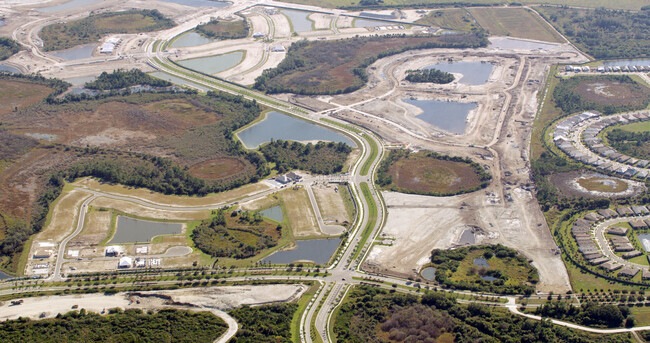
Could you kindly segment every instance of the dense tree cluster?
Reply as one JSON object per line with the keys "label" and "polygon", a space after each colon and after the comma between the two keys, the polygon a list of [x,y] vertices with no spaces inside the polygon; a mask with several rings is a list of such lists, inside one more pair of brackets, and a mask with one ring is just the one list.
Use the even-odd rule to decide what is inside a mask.
{"label": "dense tree cluster", "polygon": [[460,304],[452,297],[443,293],[427,293],[423,297],[394,293],[379,289],[364,286],[352,289],[348,294],[348,299],[342,304],[333,324],[333,329],[337,341],[349,343],[430,342],[551,342],[602,343],[629,342],[627,334],[611,335],[595,335],[558,326],[545,321],[537,321],[514,315],[506,311],[491,308],[478,303]]}
{"label": "dense tree cluster", "polygon": [[257,254],[262,250],[276,245],[281,234],[281,226],[274,226],[269,223],[263,223],[262,217],[257,213],[253,215],[245,211],[241,213],[234,212],[230,215],[226,216],[224,210],[219,210],[212,218],[201,222],[193,231],[191,237],[196,246],[202,251],[214,257],[229,257],[237,259],[242,259],[251,257]]}
{"label": "dense tree cluster", "polygon": [[[118,12],[109,12],[97,14],[78,20],[65,23],[57,23],[44,27],[39,34],[43,42],[45,52],[70,48],[77,45],[96,42],[104,35],[112,33],[129,33],[148,32],[170,28],[175,26],[173,20],[167,18],[157,10],[138,9]],[[99,22],[112,22],[112,24],[104,24]]]}
{"label": "dense tree cluster", "polygon": [[349,154],[353,149],[344,143],[324,142],[319,142],[316,144],[309,143],[305,145],[298,142],[293,142],[278,140],[261,146],[259,150],[265,157],[270,162],[276,163],[276,169],[281,173],[294,169],[306,170],[312,173],[321,174],[331,174],[341,172]]}
{"label": "dense tree cluster", "polygon": [[452,34],[440,36],[410,36],[402,35],[367,37],[357,37],[340,40],[322,41],[312,41],[302,40],[291,45],[285,58],[276,68],[267,69],[255,81],[254,88],[271,93],[280,93],[287,92],[307,95],[348,93],[359,89],[369,80],[365,69],[378,59],[414,49],[446,48],[473,48],[487,46],[487,38],[477,34]]}
{"label": "dense tree cluster", "polygon": [[21,47],[19,43],[10,38],[4,37],[0,37],[0,61],[5,60],[20,51]]}
{"label": "dense tree cluster", "polygon": [[455,80],[453,74],[433,68],[432,69],[416,70],[408,70],[405,79],[410,82],[421,83],[427,83],[446,84]]}
{"label": "dense tree cluster", "polygon": [[[476,246],[464,247],[452,250],[446,250],[436,249],[432,251],[431,262],[436,269],[436,273],[435,277],[437,281],[446,287],[460,289],[466,289],[477,291],[507,294],[531,294],[534,290],[534,284],[538,282],[538,274],[536,270],[525,257],[519,254],[516,250],[497,244],[498,245]],[[488,261],[493,257],[499,259],[504,259],[512,270],[492,270],[490,269],[478,271],[484,276],[490,276],[496,279],[492,281],[480,279],[474,280],[461,276],[457,277],[453,277],[458,270],[461,263],[469,258],[468,253],[476,250],[480,250]],[[514,270],[514,268],[519,268],[524,269],[527,276],[527,280],[514,280],[508,276],[508,272]],[[473,261],[465,261],[469,263],[473,263]]]}
{"label": "dense tree cluster", "polygon": [[217,19],[211,19],[208,23],[199,25],[194,29],[198,32],[209,38],[220,39],[235,39],[246,38],[249,33],[249,25],[245,18],[240,21],[220,21]]}
{"label": "dense tree cluster", "polygon": [[138,69],[134,69],[130,70],[117,70],[111,73],[103,72],[98,76],[96,80],[85,84],[85,88],[96,90],[114,90],[123,89],[132,86],[138,85],[156,87],[168,87],[172,85],[172,83],[168,81],[150,76],[149,74],[145,73]]}
{"label": "dense tree cluster", "polygon": [[230,311],[229,314],[237,320],[241,327],[231,341],[234,343],[268,343],[291,342],[291,322],[294,314],[299,306],[295,303],[285,303],[251,307],[245,305],[241,307]]}
{"label": "dense tree cluster", "polygon": [[634,132],[618,129],[614,129],[607,133],[607,140],[616,150],[623,154],[641,159],[650,159],[650,150],[648,147],[650,140],[650,132]]}
{"label": "dense tree cluster", "polygon": [[592,9],[569,7],[549,7],[540,7],[540,13],[548,20],[562,33],[582,50],[598,59],[630,58],[650,56],[650,10],[635,11],[611,10],[602,8]]}
{"label": "dense tree cluster", "polygon": [[624,324],[624,320],[630,315],[630,311],[628,307],[624,306],[618,306],[610,304],[599,304],[592,302],[583,303],[578,307],[564,301],[553,301],[544,304],[536,309],[535,313],[541,316],[559,319],[572,322],[578,323],[583,325],[605,327],[613,328],[620,327]]}
{"label": "dense tree cluster", "polygon": [[[557,106],[562,109],[565,113],[571,113],[588,110],[597,111],[608,114],[645,109],[650,103],[650,90],[646,87],[641,85],[636,82],[628,75],[602,75],[597,77],[589,76],[576,76],[562,80],[555,88],[553,92],[553,98]],[[579,93],[580,87],[586,87],[586,84],[592,84],[599,81],[606,82],[616,82],[625,85],[628,89],[620,96],[627,97],[634,97],[639,100],[633,105],[631,100],[626,104],[609,104],[606,102],[598,102],[587,99]]]}
{"label": "dense tree cluster", "polygon": [[33,321],[26,318],[0,322],[0,341],[7,342],[137,342],[147,343],[172,342],[211,343],[226,331],[227,325],[218,317],[208,312],[192,313],[188,311],[172,310],[163,310],[146,314],[138,309],[131,309],[124,311],[118,308],[110,310],[108,315],[88,313],[84,310],[70,312],[64,315],[59,314],[56,318]]}

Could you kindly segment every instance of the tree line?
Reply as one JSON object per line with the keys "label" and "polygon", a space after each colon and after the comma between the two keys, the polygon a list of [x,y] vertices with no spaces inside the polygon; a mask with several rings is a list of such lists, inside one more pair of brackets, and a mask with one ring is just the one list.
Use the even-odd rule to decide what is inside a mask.
{"label": "tree line", "polygon": [[291,324],[294,314],[298,308],[297,303],[283,303],[281,304],[275,304],[251,307],[247,305],[232,310],[228,313],[237,320],[241,327],[231,341],[234,343],[267,343],[292,342],[292,336]]}
{"label": "tree line", "polygon": [[353,149],[346,144],[341,142],[337,143],[333,142],[319,142],[316,144],[309,143],[305,145],[298,142],[291,142],[284,140],[273,140],[269,143],[261,146],[259,150],[265,157],[267,161],[272,162],[276,164],[275,168],[281,173],[294,169],[306,170],[312,173],[325,175],[337,173],[342,171],[349,154]]}
{"label": "tree line", "polygon": [[17,42],[10,38],[4,37],[0,37],[0,61],[7,59],[21,50],[21,45]]}
{"label": "tree line", "polygon": [[220,39],[235,39],[246,38],[249,33],[249,26],[247,20],[243,19],[240,21],[221,21],[213,18],[208,23],[199,25],[194,29],[199,33],[209,38]]}
{"label": "tree line", "polygon": [[451,82],[455,80],[453,74],[433,68],[432,69],[414,70],[408,70],[405,79],[410,82],[421,83],[427,83],[446,84]]}
{"label": "tree line", "polygon": [[137,85],[156,87],[167,87],[172,86],[171,82],[148,75],[150,74],[145,73],[138,69],[126,70],[119,69],[121,70],[116,70],[111,73],[103,72],[99,75],[95,81],[87,82],[84,88],[96,90],[118,90]]}

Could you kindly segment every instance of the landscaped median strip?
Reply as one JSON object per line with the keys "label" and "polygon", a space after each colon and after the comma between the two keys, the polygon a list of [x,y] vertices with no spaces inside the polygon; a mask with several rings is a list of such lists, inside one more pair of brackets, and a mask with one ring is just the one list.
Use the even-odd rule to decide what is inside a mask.
{"label": "landscaped median strip", "polygon": [[362,182],[360,185],[362,193],[368,205],[368,221],[366,225],[363,230],[360,242],[355,249],[352,259],[353,260],[357,259],[362,249],[369,237],[376,223],[377,217],[377,207],[373,199],[368,183]]}
{"label": "landscaped median strip", "polygon": [[370,168],[372,165],[377,156],[378,152],[378,147],[373,137],[368,137],[367,142],[369,143],[370,149],[370,154],[369,156],[364,163],[361,169],[360,173],[363,177],[364,176],[368,175]]}

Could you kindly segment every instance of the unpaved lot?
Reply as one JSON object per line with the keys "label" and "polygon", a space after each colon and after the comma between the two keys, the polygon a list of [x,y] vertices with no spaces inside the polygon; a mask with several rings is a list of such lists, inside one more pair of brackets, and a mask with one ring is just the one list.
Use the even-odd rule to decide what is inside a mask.
{"label": "unpaved lot", "polygon": [[338,188],[341,186],[333,184],[320,184],[312,187],[312,190],[316,199],[323,220],[325,224],[338,224],[340,225],[347,221],[349,222],[350,218],[348,217],[344,202]]}

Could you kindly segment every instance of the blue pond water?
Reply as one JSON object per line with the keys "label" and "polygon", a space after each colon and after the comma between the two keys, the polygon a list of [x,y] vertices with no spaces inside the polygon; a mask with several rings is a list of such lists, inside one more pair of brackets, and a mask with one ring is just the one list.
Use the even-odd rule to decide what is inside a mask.
{"label": "blue pond water", "polygon": [[56,12],[72,8],[78,7],[85,6],[101,2],[102,0],[72,0],[67,2],[60,4],[52,6],[38,8],[34,9],[39,12],[49,13]]}
{"label": "blue pond water", "polygon": [[487,82],[493,69],[493,65],[489,63],[471,62],[460,62],[456,63],[441,63],[428,66],[424,69],[437,69],[445,72],[454,73],[459,73],[463,75],[459,81],[461,83],[471,85],[480,85]]}
{"label": "blue pond water", "polygon": [[486,259],[482,257],[479,257],[474,259],[473,264],[479,267],[483,267],[488,268],[490,267]]}
{"label": "blue pond water", "polygon": [[16,68],[6,65],[4,65],[0,64],[0,71],[2,71],[14,73],[20,74],[22,72]]}
{"label": "blue pond water", "polygon": [[264,120],[238,133],[240,139],[247,148],[253,149],[264,143],[268,142],[272,139],[277,140],[310,141],[314,140],[325,141],[342,142],[352,147],[356,147],[355,143],[345,136],[334,131],[303,120],[299,119],[274,111],[268,113]]}
{"label": "blue pond water", "polygon": [[426,280],[430,281],[434,281],[435,279],[436,268],[432,267],[426,267],[428,268],[424,268],[420,273],[422,277]]}
{"label": "blue pond water", "polygon": [[188,68],[207,74],[215,74],[233,67],[240,63],[244,57],[244,53],[241,51],[234,51],[234,52],[213,56],[191,59],[178,61],[178,63]]}
{"label": "blue pond water", "polygon": [[225,7],[229,5],[229,2],[218,1],[204,0],[161,0],[161,1],[174,3],[193,7],[215,7],[220,8]]}
{"label": "blue pond water", "polygon": [[604,67],[605,66],[628,66],[632,65],[637,66],[641,65],[644,66],[649,66],[650,64],[650,59],[635,59],[633,60],[627,60],[607,61],[603,62]]}
{"label": "blue pond water", "polygon": [[74,47],[69,49],[57,51],[50,52],[48,53],[54,56],[66,60],[74,60],[87,58],[91,57],[94,50],[97,46],[94,44],[87,45],[82,45]]}
{"label": "blue pond water", "polygon": [[312,21],[307,18],[312,12],[301,11],[297,10],[281,9],[280,12],[288,17],[292,25],[294,32],[312,31]]}
{"label": "blue pond water", "polygon": [[189,32],[185,33],[175,40],[174,39],[173,43],[169,46],[175,48],[190,47],[202,45],[210,43],[217,41],[206,37],[196,32]]}
{"label": "blue pond water", "polygon": [[279,206],[275,206],[268,209],[259,212],[262,216],[276,221],[278,222],[282,222],[284,218],[282,210],[283,209]]}
{"label": "blue pond water", "polygon": [[469,112],[477,107],[477,103],[463,103],[450,101],[426,100],[421,100],[403,99],[404,102],[418,107],[424,111],[416,117],[432,125],[455,134],[460,134],[464,133],[466,123],[466,119]]}
{"label": "blue pond water", "polygon": [[273,264],[286,264],[298,261],[311,261],[317,264],[323,265],[327,263],[337,248],[340,242],[341,241],[337,237],[332,239],[326,239],[308,240],[296,241],[297,247],[296,249],[288,251],[279,251],[265,258],[263,261],[267,261]]}
{"label": "blue pond water", "polygon": [[149,73],[149,75],[165,80],[169,81],[175,84],[183,86],[190,86],[191,88],[198,89],[206,93],[209,89],[206,87],[193,82],[188,81],[170,74],[163,72],[157,71]]}

